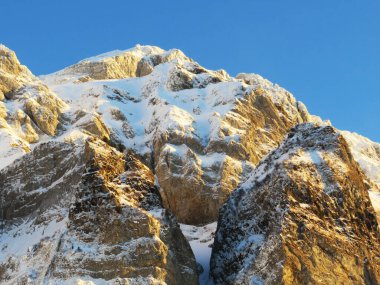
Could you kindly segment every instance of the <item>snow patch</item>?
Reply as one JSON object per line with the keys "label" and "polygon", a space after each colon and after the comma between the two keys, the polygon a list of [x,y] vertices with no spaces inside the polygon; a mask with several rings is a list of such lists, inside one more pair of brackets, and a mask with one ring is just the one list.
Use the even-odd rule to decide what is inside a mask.
{"label": "snow patch", "polygon": [[214,284],[209,275],[210,273],[210,261],[215,232],[217,226],[217,222],[215,222],[202,226],[195,226],[183,224],[180,224],[180,227],[184,235],[189,242],[195,256],[197,262],[203,267],[203,271],[200,275],[199,279],[200,285],[212,285]]}

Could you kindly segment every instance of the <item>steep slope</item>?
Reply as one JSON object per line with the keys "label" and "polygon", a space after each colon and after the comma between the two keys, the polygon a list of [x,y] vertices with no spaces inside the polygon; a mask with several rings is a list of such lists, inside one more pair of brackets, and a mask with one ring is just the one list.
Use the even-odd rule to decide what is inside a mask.
{"label": "steep slope", "polygon": [[[144,157],[146,162],[155,172],[165,207],[171,210],[181,222],[195,224],[215,221],[220,207],[233,190],[247,175],[264,155],[276,147],[290,128],[299,123],[310,121],[321,121],[316,117],[310,116],[302,103],[296,101],[289,92],[254,74],[241,74],[236,78],[232,78],[224,71],[211,71],[204,68],[177,50],[164,51],[156,47],[139,46],[126,51],[117,51],[84,60],[68,68],[40,78],[71,107],[65,115],[71,119],[65,137],[77,136],[78,132],[97,136],[122,149],[132,149]],[[144,66],[144,73],[140,68]]]}
{"label": "steep slope", "polygon": [[363,171],[367,176],[371,185],[371,189],[369,191],[369,195],[373,206],[377,214],[378,221],[380,222],[380,144],[374,142],[358,134],[345,131],[343,131],[342,134],[346,140],[349,146],[354,158],[359,164]]}
{"label": "steep slope", "polygon": [[221,210],[212,254],[211,269],[216,284],[376,284],[380,283],[379,233],[374,211],[369,200],[367,179],[354,159],[343,136],[330,126],[318,127],[311,124],[303,124],[293,129],[279,148],[266,157],[258,166],[247,181],[233,193]]}
{"label": "steep slope", "polygon": [[154,178],[151,171],[132,154],[126,156],[99,140],[89,138],[84,146],[77,146],[65,143],[49,143],[38,146],[30,153],[4,169],[0,172],[1,214],[2,230],[0,236],[1,247],[0,264],[0,279],[2,284],[77,284],[77,282],[93,281],[97,284],[131,284],[197,284],[196,264],[190,247],[173,217],[163,209],[157,190],[154,185]]}
{"label": "steep slope", "polygon": [[67,105],[53,93],[38,78],[34,77],[28,69],[20,64],[14,52],[0,44],[0,169],[13,161],[17,158],[30,151],[31,147],[30,144],[39,141],[41,136],[46,135],[52,136],[56,134],[60,123],[60,115]]}

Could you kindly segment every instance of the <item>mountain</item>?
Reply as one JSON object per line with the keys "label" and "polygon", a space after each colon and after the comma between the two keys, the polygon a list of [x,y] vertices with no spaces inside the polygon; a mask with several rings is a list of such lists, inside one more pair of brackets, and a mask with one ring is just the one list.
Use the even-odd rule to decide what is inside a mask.
{"label": "mountain", "polygon": [[[166,51],[158,47],[138,45],[128,50],[110,52],[86,59],[55,73],[37,77],[20,64],[14,52],[4,46],[0,46],[0,167],[1,221],[0,280],[5,284],[74,284],[81,282],[92,284],[198,284],[198,273],[202,284],[207,283],[209,270],[219,285],[226,280],[245,280],[235,284],[249,284],[249,276],[266,279],[250,269],[237,278],[235,271],[223,270],[224,264],[233,264],[236,270],[242,257],[227,253],[224,244],[236,250],[235,240],[246,241],[254,251],[267,250],[244,234],[244,222],[255,223],[254,216],[233,224],[225,217],[232,200],[247,187],[253,190],[258,173],[269,158],[280,152],[284,159],[296,149],[301,152],[308,147],[332,148],[335,153],[343,149],[353,159],[341,161],[339,155],[331,169],[352,168],[357,175],[361,195],[349,211],[363,213],[364,209],[380,212],[380,145],[359,135],[334,129],[330,123],[310,114],[305,106],[284,89],[255,74],[239,74],[234,78],[222,70],[208,70],[176,49]],[[236,212],[253,207],[257,213],[276,216],[275,211],[250,198],[245,198],[247,204]],[[301,141],[283,149],[291,133],[310,133],[307,146]],[[369,240],[370,233],[377,237],[377,222],[369,219],[373,227],[362,233],[355,232],[357,238],[376,244],[376,238]],[[271,235],[283,235],[279,229],[286,223],[281,220],[272,221],[276,229],[259,228]],[[281,176],[286,166],[266,170],[260,175]],[[329,207],[322,221],[330,225],[334,209]],[[215,229],[217,237],[210,269],[209,262]],[[365,221],[349,220],[350,226],[365,226]],[[290,198],[283,194],[281,204],[286,210]],[[342,199],[351,199],[352,191],[342,193]],[[305,170],[307,181],[313,181],[314,176]],[[324,195],[319,203],[330,202],[331,198]],[[231,239],[222,234],[233,228]],[[306,182],[300,179],[293,183],[300,187]],[[306,223],[304,215],[293,222]],[[354,187],[346,183],[337,188]],[[373,267],[375,273],[378,265],[370,260]],[[362,250],[361,258],[370,251]],[[342,145],[333,141],[338,137]],[[274,194],[283,191],[277,187]],[[297,241],[294,236],[288,242]],[[259,202],[267,203],[263,197]],[[221,269],[225,275],[218,275]]]}
{"label": "mountain", "polygon": [[165,207],[171,210],[182,223],[199,224],[215,221],[220,207],[233,190],[265,155],[279,144],[289,128],[299,123],[307,121],[320,121],[320,119],[309,115],[305,106],[285,90],[254,74],[239,74],[236,79],[231,77],[224,71],[209,71],[187,57],[179,50],[165,51],[156,47],[139,46],[123,52],[117,51],[84,60],[74,65],[50,75],[43,76],[42,80],[71,107],[67,117],[73,119],[67,127],[69,133],[84,132],[112,142],[122,148],[132,149],[141,155],[145,161],[155,172]]}
{"label": "mountain", "polygon": [[211,261],[211,271],[217,284],[380,284],[380,254],[378,225],[375,212],[369,198],[367,179],[352,155],[347,143],[341,134],[330,126],[320,127],[310,124],[303,124],[292,129],[280,147],[265,158],[258,166],[247,181],[232,193],[228,201],[221,209]]}

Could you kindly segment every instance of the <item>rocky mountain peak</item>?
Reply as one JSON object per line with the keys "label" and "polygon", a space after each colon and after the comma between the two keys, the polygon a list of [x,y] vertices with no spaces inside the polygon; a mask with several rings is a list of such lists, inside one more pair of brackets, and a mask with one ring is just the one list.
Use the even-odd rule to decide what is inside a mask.
{"label": "rocky mountain peak", "polygon": [[330,126],[320,127],[309,124],[302,124],[291,130],[279,148],[268,155],[258,166],[247,181],[234,191],[220,213],[211,263],[213,275],[217,284],[241,284],[260,283],[273,284],[277,283],[292,284],[318,283],[322,279],[326,284],[340,283],[377,284],[380,276],[378,254],[379,236],[377,220],[369,197],[367,179],[352,155],[347,144],[342,135]]}
{"label": "rocky mountain peak", "polygon": [[379,275],[378,226],[375,213],[380,213],[380,146],[359,135],[336,130],[331,123],[309,113],[306,106],[285,89],[256,74],[240,73],[235,78],[223,70],[209,70],[176,49],[164,50],[155,46],[138,46],[127,50],[111,52],[88,58],[57,72],[36,78],[25,66],[20,64],[14,52],[1,45],[0,60],[0,283],[8,284],[198,284],[198,273],[202,284],[208,283],[209,264],[215,229],[218,223],[211,265],[211,273],[216,284],[254,284],[355,283],[377,284]]}
{"label": "rocky mountain peak", "polygon": [[[219,208],[234,188],[245,179],[246,175],[261,158],[280,143],[288,129],[301,122],[314,121],[323,123],[318,117],[311,116],[304,105],[296,100],[289,92],[257,75],[251,74],[240,75],[236,78],[231,77],[224,71],[214,71],[206,69],[176,49],[165,51],[156,47],[139,46],[125,51],[115,51],[86,59],[59,72],[40,78],[71,107],[65,115],[70,120],[62,137],[66,141],[90,135],[98,137],[122,148],[132,149],[141,155],[156,174],[164,204],[174,212],[180,221],[188,223],[206,223],[216,219]],[[187,203],[189,199],[194,203]]]}
{"label": "rocky mountain peak", "polygon": [[149,74],[153,71],[154,67],[162,63],[169,62],[192,62],[192,60],[184,55],[182,51],[175,49],[166,51],[156,46],[144,46],[138,45],[133,48],[123,51],[117,50],[109,52],[85,59],[75,64],[55,73],[53,79],[51,75],[42,77],[46,82],[53,81],[65,82],[72,80],[76,82],[84,82],[92,80],[118,79],[144,76]]}

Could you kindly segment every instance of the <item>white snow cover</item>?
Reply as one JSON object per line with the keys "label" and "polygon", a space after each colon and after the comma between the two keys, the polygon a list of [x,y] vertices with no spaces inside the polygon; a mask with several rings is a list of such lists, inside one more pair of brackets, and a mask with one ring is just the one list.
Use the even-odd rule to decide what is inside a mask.
{"label": "white snow cover", "polygon": [[97,62],[105,60],[108,60],[117,56],[121,56],[127,54],[125,53],[130,53],[138,57],[142,58],[147,55],[157,54],[161,54],[165,52],[164,50],[158,47],[152,46],[145,46],[137,45],[136,47],[125,50],[116,50],[108,52],[95,56],[84,59],[79,62]]}
{"label": "white snow cover", "polygon": [[209,278],[210,266],[210,260],[213,242],[216,229],[218,223],[216,222],[202,226],[195,226],[183,224],[180,224],[180,227],[187,240],[188,240],[193,251],[197,262],[203,267],[203,271],[200,275],[199,279],[200,285],[214,285],[213,281]]}
{"label": "white snow cover", "polygon": [[23,156],[27,152],[24,148],[28,149],[28,144],[22,140],[15,134],[9,129],[5,129],[0,132],[0,170],[10,164],[15,160]]}
{"label": "white snow cover", "polygon": [[380,193],[377,191],[370,190],[369,192],[369,196],[373,207],[376,212],[376,213],[380,213]]}
{"label": "white snow cover", "polygon": [[[171,91],[164,87],[169,80],[169,76],[178,68],[174,62],[162,64],[156,67],[153,72],[145,77],[115,80],[102,80],[80,83],[69,82],[50,86],[60,97],[70,105],[69,116],[73,117],[76,112],[81,111],[91,114],[100,114],[106,124],[126,147],[134,149],[141,153],[150,151],[152,139],[169,130],[174,130],[183,136],[200,138],[205,142],[209,140],[211,136],[215,136],[220,120],[232,107],[235,100],[243,95],[240,82],[223,82],[206,86],[204,89],[189,89],[177,91]],[[123,131],[123,122],[114,117],[116,112],[126,118],[133,134],[126,136]],[[122,101],[113,99],[115,90],[124,95]],[[45,82],[56,82],[48,76]],[[73,128],[81,123],[77,122]],[[218,120],[212,120],[215,116]]]}
{"label": "white snow cover", "polygon": [[360,165],[363,170],[369,178],[380,186],[380,144],[372,141],[367,138],[360,135],[356,133],[345,131],[341,132],[348,143],[350,147],[352,153],[355,159]]}
{"label": "white snow cover", "polygon": [[[0,237],[0,263],[6,262],[10,265],[13,261],[18,269],[17,271],[20,276],[28,276],[28,282],[36,282],[36,284],[40,284],[43,280],[36,280],[36,274],[33,268],[39,267],[43,269],[47,261],[49,263],[52,261],[47,259],[52,259],[54,254],[57,250],[59,238],[66,230],[68,218],[67,219],[68,212],[62,212],[62,209],[53,209],[44,214],[52,219],[46,223],[38,225],[35,224],[35,220],[29,220],[6,231],[3,231]],[[38,250],[44,251],[45,254],[37,255],[33,258],[33,252]],[[10,281],[1,283],[11,285],[18,278],[16,277]],[[41,259],[42,257],[46,259]]]}

